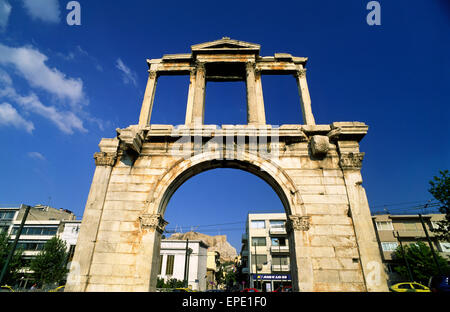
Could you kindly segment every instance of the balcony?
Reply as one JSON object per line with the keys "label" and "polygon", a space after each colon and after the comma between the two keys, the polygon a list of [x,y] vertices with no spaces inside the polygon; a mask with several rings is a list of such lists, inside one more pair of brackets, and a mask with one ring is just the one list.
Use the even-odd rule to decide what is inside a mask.
{"label": "balcony", "polygon": [[249,268],[248,267],[244,267],[243,269],[242,267],[242,273],[247,274],[249,273]]}
{"label": "balcony", "polygon": [[286,229],[285,227],[271,227],[269,230],[270,235],[285,235],[287,234]]}
{"label": "balcony", "polygon": [[[424,231],[422,230],[399,230],[397,231],[400,238],[412,237],[413,238],[425,238],[426,236]],[[435,234],[429,231],[428,233],[430,237],[433,237],[434,235]]]}
{"label": "balcony", "polygon": [[290,266],[288,265],[282,265],[276,264],[272,264],[271,268],[273,272],[286,272],[290,271]]}
{"label": "balcony", "polygon": [[247,250],[242,250],[241,255],[243,257],[248,257],[249,255],[249,251]]}
{"label": "balcony", "polygon": [[248,241],[248,235],[246,234],[242,234],[242,239],[241,240],[243,243]]}
{"label": "balcony", "polygon": [[287,246],[271,246],[271,253],[289,253],[289,247]]}

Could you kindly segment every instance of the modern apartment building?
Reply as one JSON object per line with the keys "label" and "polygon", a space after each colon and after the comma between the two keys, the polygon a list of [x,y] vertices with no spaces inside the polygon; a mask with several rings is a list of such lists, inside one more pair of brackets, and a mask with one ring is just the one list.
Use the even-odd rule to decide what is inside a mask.
{"label": "modern apartment building", "polygon": [[[393,270],[396,262],[392,255],[395,250],[401,243],[403,246],[421,241],[428,245],[428,242],[424,228],[418,215],[397,215],[385,214],[383,215],[373,215],[373,220],[380,249],[387,274],[389,278],[388,282],[391,284],[401,281],[401,277]],[[438,240],[432,230],[433,228],[437,228],[437,221],[441,220],[446,216],[442,214],[427,214],[422,216],[423,223],[432,243],[434,250],[450,262],[450,242],[443,242]]]}
{"label": "modern apartment building", "polygon": [[241,265],[242,273],[247,274],[248,278],[246,283],[243,287],[247,287],[260,289],[264,291],[272,291],[282,285],[291,285],[288,237],[285,226],[286,218],[286,213],[252,213],[248,215],[246,225],[246,231],[242,238]]}
{"label": "modern apartment building", "polygon": [[[20,287],[26,287],[27,281],[31,272],[27,269],[27,263],[39,253],[43,248],[46,242],[52,238],[57,236],[66,242],[69,257],[68,261],[70,261],[76,245],[81,220],[76,220],[76,216],[70,211],[63,209],[58,209],[42,205],[36,205],[30,209],[16,247],[23,249],[23,258],[25,267],[22,271],[23,277]],[[22,205],[19,207],[0,207],[0,232],[6,232],[10,237],[11,242],[15,239],[26,210],[26,206]]]}

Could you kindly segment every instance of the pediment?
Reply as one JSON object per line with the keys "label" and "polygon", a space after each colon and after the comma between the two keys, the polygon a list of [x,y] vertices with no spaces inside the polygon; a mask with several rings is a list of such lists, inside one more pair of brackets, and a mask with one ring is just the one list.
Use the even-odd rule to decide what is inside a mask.
{"label": "pediment", "polygon": [[204,43],[193,45],[191,47],[192,52],[202,53],[203,52],[207,53],[222,52],[238,52],[259,53],[260,45],[252,43],[236,40],[231,39],[227,37],[222,38],[222,39]]}

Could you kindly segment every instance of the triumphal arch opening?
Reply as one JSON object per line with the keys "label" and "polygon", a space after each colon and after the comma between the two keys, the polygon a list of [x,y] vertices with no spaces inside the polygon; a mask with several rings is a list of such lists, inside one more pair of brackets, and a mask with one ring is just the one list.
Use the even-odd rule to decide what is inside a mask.
{"label": "triumphal arch opening", "polygon": [[[338,122],[316,125],[312,111],[306,76],[307,58],[293,56],[287,53],[276,53],[272,56],[259,56],[261,45],[225,38],[191,46],[191,53],[165,55],[161,58],[148,60],[149,74],[138,124],[117,130],[116,138],[102,138],[99,145],[100,151],[94,154],[96,167],[67,284],[66,291],[155,291],[161,237],[167,222],[164,218],[165,209],[172,195],[182,183],[198,173],[215,168],[236,168],[255,174],[270,184],[283,203],[288,218],[287,227],[289,233],[291,273],[294,291],[388,291],[365,190],[362,186],[361,167],[364,153],[359,150],[359,143],[368,131],[368,126],[361,122]],[[245,81],[247,97],[247,125],[204,125],[205,84],[209,81]],[[290,75],[297,82],[303,119],[299,115],[299,123],[277,126],[266,125],[261,75]],[[189,75],[190,81],[186,109],[185,125],[176,126],[150,123],[157,79],[163,75]]]}

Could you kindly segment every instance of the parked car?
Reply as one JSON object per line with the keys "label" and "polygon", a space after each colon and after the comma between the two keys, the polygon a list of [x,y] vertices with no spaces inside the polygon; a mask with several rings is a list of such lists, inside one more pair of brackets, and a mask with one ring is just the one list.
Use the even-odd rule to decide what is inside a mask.
{"label": "parked car", "polygon": [[242,292],[259,292],[261,291],[255,288],[246,288],[241,291]]}
{"label": "parked car", "polygon": [[54,289],[49,290],[49,292],[64,292],[65,286],[65,285],[61,286],[60,286]]}
{"label": "parked car", "polygon": [[390,287],[390,290],[394,292],[431,292],[431,290],[427,287],[419,283],[415,282],[405,282],[401,283],[398,283]]}
{"label": "parked car", "polygon": [[435,276],[431,277],[429,281],[428,286],[432,292],[450,292],[450,287],[449,282],[450,278],[447,274],[447,276],[443,275],[445,276]]}
{"label": "parked car", "polygon": [[7,285],[4,285],[0,287],[0,291],[9,292],[14,292],[14,290],[11,286]]}
{"label": "parked car", "polygon": [[281,286],[279,287],[272,292],[292,292],[292,286]]}
{"label": "parked car", "polygon": [[193,292],[193,290],[188,288],[176,288],[171,292]]}

